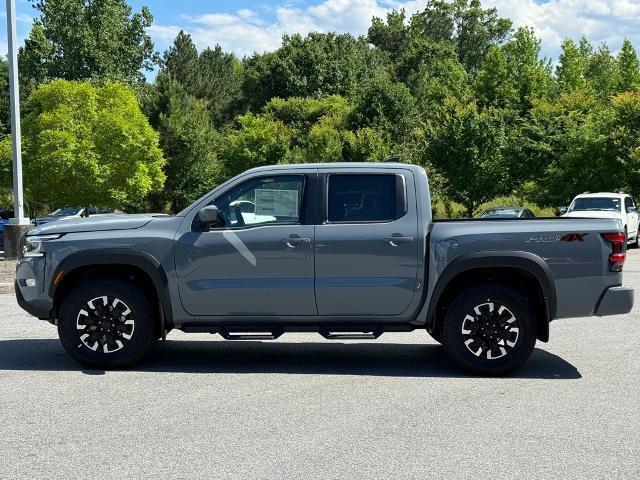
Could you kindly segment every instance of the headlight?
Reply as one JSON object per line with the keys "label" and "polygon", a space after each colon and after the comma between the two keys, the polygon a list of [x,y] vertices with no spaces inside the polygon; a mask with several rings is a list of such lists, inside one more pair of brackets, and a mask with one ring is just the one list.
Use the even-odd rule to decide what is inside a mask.
{"label": "headlight", "polygon": [[53,234],[51,235],[31,236],[27,236],[23,252],[23,257],[39,257],[44,256],[42,249],[43,244],[48,241],[57,239],[62,236],[59,234]]}

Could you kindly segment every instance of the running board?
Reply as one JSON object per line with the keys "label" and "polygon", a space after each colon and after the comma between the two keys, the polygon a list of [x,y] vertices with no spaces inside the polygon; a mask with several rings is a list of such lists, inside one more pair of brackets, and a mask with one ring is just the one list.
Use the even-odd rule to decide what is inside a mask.
{"label": "running board", "polygon": [[218,333],[226,340],[274,340],[280,337],[284,332],[284,330],[280,328],[269,329],[264,331],[254,328],[247,327],[247,328],[238,327],[233,329],[225,328],[219,328]]}
{"label": "running board", "polygon": [[362,327],[350,329],[348,328],[334,328],[324,327],[319,330],[319,332],[325,339],[334,340],[344,340],[367,339],[374,340],[380,337],[384,333],[384,329],[381,327],[374,327],[368,328]]}

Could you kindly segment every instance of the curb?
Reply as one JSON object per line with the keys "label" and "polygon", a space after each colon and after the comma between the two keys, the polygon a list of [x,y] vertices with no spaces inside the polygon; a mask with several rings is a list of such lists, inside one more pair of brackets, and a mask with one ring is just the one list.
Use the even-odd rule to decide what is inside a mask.
{"label": "curb", "polygon": [[0,294],[13,294],[15,293],[14,286],[12,283],[0,283]]}

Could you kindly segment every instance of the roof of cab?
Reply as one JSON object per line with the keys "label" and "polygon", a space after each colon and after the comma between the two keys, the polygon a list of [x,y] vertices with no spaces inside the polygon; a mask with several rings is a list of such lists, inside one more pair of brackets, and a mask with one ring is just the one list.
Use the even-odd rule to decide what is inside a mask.
{"label": "roof of cab", "polygon": [[576,196],[575,198],[579,198],[600,197],[607,197],[620,198],[625,197],[630,195],[623,192],[588,192],[590,193],[585,193],[577,195]]}
{"label": "roof of cab", "polygon": [[337,162],[335,163],[281,164],[275,165],[256,167],[249,170],[245,173],[250,173],[263,171],[284,170],[295,168],[298,169],[314,169],[327,168],[336,169],[359,168],[378,169],[399,168],[406,168],[412,170],[423,170],[423,167],[417,165],[398,162]]}

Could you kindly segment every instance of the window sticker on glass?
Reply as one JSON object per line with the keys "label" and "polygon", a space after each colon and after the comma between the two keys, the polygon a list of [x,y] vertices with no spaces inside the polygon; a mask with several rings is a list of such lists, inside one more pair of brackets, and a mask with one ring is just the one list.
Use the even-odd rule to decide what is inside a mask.
{"label": "window sticker on glass", "polygon": [[279,218],[283,217],[298,218],[298,190],[285,190],[257,189],[255,192],[255,211],[256,215],[269,215]]}

